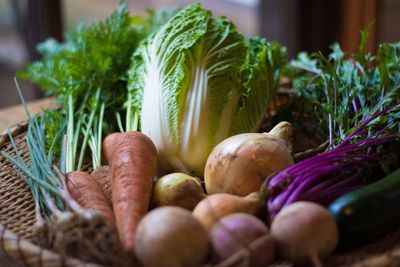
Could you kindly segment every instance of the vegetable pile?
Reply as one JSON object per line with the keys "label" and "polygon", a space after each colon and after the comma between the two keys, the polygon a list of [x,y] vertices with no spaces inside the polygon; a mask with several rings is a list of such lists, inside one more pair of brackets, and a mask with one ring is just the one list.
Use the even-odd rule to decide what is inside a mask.
{"label": "vegetable pile", "polygon": [[[30,80],[56,99],[57,106],[32,116],[26,108],[29,124],[26,140],[30,161],[25,161],[10,134],[16,157],[1,152],[17,169],[30,188],[36,205],[36,243],[61,254],[109,266],[267,266],[277,260],[320,266],[335,250],[337,246],[360,245],[371,240],[349,238],[359,225],[357,235],[366,236],[362,229],[376,232],[375,238],[379,238],[400,223],[400,215],[394,203],[400,201],[399,187],[400,179],[400,44],[381,44],[376,57],[365,52],[367,34],[363,33],[359,52],[354,55],[346,55],[336,43],[329,55],[300,53],[297,59],[287,63],[285,47],[260,37],[245,38],[226,17],[215,18],[199,4],[193,4],[181,9],[168,9],[152,12],[145,18],[131,16],[126,5],[122,4],[107,19],[89,26],[82,25],[66,35],[64,44],[49,39],[37,47],[43,58],[19,72],[19,77]],[[312,117],[325,135],[329,144],[325,151],[298,162],[293,160],[293,118],[286,115],[298,113],[298,105],[303,106],[304,119]],[[295,95],[276,111],[276,117],[267,119],[280,121],[269,132],[257,133],[277,89],[282,73],[290,78]],[[383,199],[387,210],[380,208],[374,198]],[[369,210],[377,216],[367,218]]]}

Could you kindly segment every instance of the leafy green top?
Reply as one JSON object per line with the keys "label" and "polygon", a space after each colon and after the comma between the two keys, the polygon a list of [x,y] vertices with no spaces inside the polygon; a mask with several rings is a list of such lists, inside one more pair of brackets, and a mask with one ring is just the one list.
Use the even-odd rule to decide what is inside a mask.
{"label": "leafy green top", "polygon": [[122,5],[103,21],[89,26],[81,25],[75,30],[66,34],[64,43],[58,43],[55,39],[50,39],[38,45],[38,50],[43,58],[29,66],[20,76],[38,84],[46,93],[59,96],[65,105],[68,97],[71,93],[77,105],[88,103],[88,98],[94,95],[95,91],[100,87],[103,92],[102,98],[111,101],[115,101],[114,95],[120,98],[125,94],[126,72],[130,64],[130,57],[138,42],[137,33],[131,24],[131,19],[126,5]]}
{"label": "leafy green top", "polygon": [[[362,39],[358,52],[348,58],[336,42],[331,46],[332,52],[326,57],[320,53],[314,53],[310,55],[301,52],[297,59],[292,61],[289,68],[294,78],[293,85],[301,97],[313,104],[317,115],[322,123],[323,127],[329,132],[330,148],[334,147],[352,133],[365,119],[388,105],[398,104],[400,99],[400,43],[394,44],[384,43],[380,45],[376,57],[366,53],[365,48],[367,33],[363,31]],[[393,112],[388,116],[380,116],[374,123],[390,125],[393,121],[394,116],[400,117],[399,112]]]}

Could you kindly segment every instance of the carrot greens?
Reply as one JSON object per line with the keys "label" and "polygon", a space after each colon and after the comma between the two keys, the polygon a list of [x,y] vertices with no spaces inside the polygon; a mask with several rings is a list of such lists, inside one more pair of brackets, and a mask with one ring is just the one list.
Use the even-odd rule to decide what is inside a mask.
{"label": "carrot greens", "polygon": [[[102,131],[111,132],[116,129],[114,114],[123,110],[123,104],[126,93],[126,73],[130,63],[130,57],[135,48],[140,41],[141,35],[139,30],[133,27],[127,5],[120,5],[115,12],[99,23],[87,26],[81,25],[75,30],[66,34],[64,43],[59,43],[52,39],[47,40],[38,46],[38,50],[42,55],[42,59],[28,66],[25,71],[21,72],[20,76],[37,84],[48,94],[55,95],[62,108],[53,118],[47,121],[49,130],[46,134],[48,140],[56,139],[54,127],[61,125],[54,125],[54,121],[66,125],[63,135],[66,135],[66,172],[82,169],[84,159],[87,154],[86,149],[89,143],[90,148],[97,152],[93,154],[98,163],[101,142],[89,141],[99,137],[99,128],[94,129],[99,123],[99,115],[101,115],[101,121]],[[58,142],[55,151],[59,157],[62,136],[57,136]]]}

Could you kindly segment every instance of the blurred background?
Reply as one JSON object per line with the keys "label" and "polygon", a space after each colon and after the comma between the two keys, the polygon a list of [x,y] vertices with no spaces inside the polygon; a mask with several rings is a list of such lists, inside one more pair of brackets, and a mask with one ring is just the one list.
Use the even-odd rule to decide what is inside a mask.
{"label": "blurred background", "polygon": [[[264,36],[268,39],[278,41],[287,46],[290,57],[294,56],[300,51],[321,51],[325,53],[329,51],[329,45],[335,41],[339,42],[344,50],[350,53],[356,51],[359,41],[360,31],[375,21],[370,27],[367,47],[370,52],[374,52],[380,42],[400,42],[400,0],[199,0],[205,7],[213,11],[214,15],[225,15],[234,22],[240,32],[248,36],[259,35]],[[114,10],[120,1],[114,0],[0,0],[0,109],[12,105],[19,103],[13,79],[15,72],[30,62],[38,58],[35,49],[36,44],[51,36],[62,41],[64,31],[73,28],[80,22],[90,23],[105,17]],[[145,9],[155,9],[167,6],[183,6],[195,1],[181,0],[127,0],[132,14],[145,15]],[[28,84],[21,82],[26,100],[30,100],[42,97],[40,91]]]}

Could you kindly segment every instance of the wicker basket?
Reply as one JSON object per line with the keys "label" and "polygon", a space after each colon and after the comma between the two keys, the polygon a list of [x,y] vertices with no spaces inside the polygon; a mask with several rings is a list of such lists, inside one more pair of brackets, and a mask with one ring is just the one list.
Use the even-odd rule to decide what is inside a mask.
{"label": "wicker basket", "polygon": [[[76,259],[62,256],[51,251],[42,248],[33,243],[33,226],[35,219],[34,203],[29,188],[19,177],[17,172],[5,158],[0,155],[0,266],[29,266],[36,267],[65,266],[100,266],[96,264],[86,263]],[[389,267],[400,266],[400,229],[378,241],[354,250],[343,252],[338,252],[325,262],[325,266],[380,267]],[[304,142],[293,142],[301,145],[294,148],[296,159],[306,158],[324,149],[326,145],[317,138],[306,135],[300,137]],[[15,140],[16,144],[25,159],[28,155],[25,144],[26,123],[21,123],[11,128],[10,131]],[[0,135],[0,149],[14,155],[7,135]],[[272,111],[283,102],[287,100],[287,91],[279,94],[272,106]],[[304,125],[295,128],[295,135],[304,134]],[[273,266],[289,267],[293,265],[284,262],[271,265]],[[263,125],[264,129],[268,129],[269,125]],[[242,264],[229,266],[246,266]],[[316,131],[310,131],[315,135]],[[270,112],[269,116],[274,115]]]}

